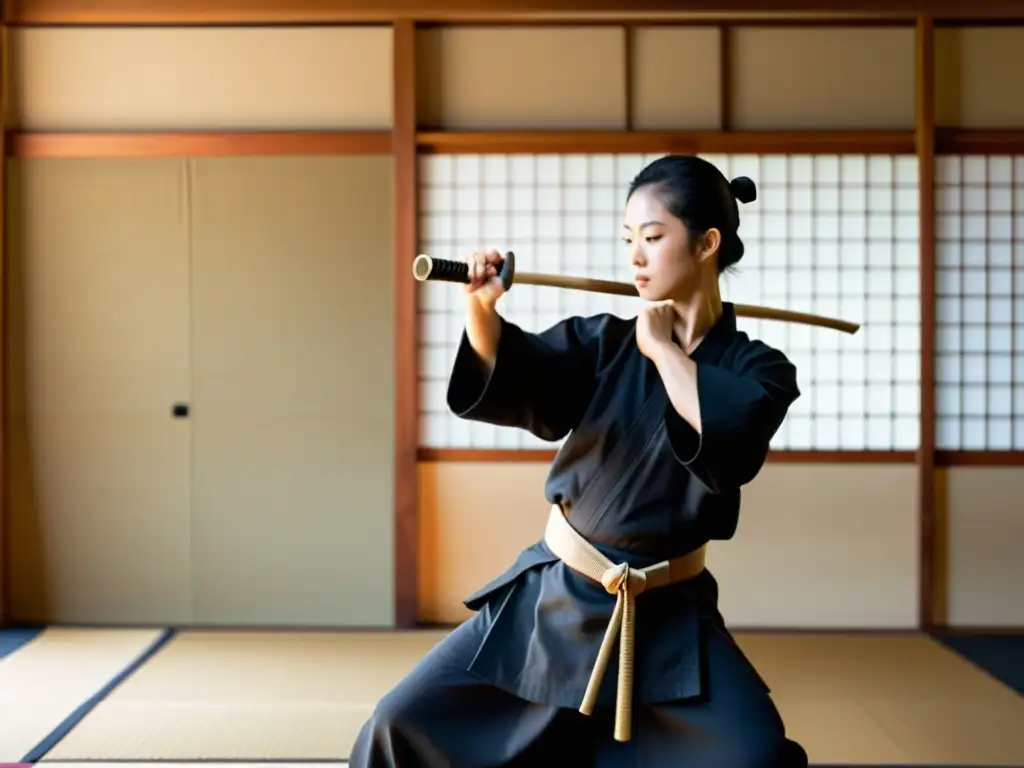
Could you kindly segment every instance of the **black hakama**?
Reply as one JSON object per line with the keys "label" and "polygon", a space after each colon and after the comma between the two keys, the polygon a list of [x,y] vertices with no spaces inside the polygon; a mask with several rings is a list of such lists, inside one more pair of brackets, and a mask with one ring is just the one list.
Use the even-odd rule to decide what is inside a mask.
{"label": "black hakama", "polygon": [[[603,586],[566,567],[541,540],[524,550],[508,570],[465,601],[477,613],[434,648],[379,704],[359,735],[349,763],[355,768],[469,768],[473,766],[575,766],[734,768],[806,766],[804,750],[788,739],[767,687],[734,642],[717,610],[717,584],[708,570],[690,580],[643,592],[636,600],[632,738],[615,742],[612,727],[618,665],[614,655],[600,688],[597,711],[590,717],[577,712],[616,600]],[[568,319],[541,333],[528,333],[504,319],[495,368],[484,378],[464,334],[458,350],[448,391],[449,406],[459,417],[527,430],[547,440],[566,439],[547,476],[546,497],[564,510],[571,525],[611,560],[642,568],[735,535],[742,487],[759,473],[771,440],[799,393],[794,365],[780,352],[737,331],[734,307],[725,303],[722,316],[691,355],[696,364],[703,433],[699,434],[673,409],[656,368],[637,349],[634,321],[607,315]]]}

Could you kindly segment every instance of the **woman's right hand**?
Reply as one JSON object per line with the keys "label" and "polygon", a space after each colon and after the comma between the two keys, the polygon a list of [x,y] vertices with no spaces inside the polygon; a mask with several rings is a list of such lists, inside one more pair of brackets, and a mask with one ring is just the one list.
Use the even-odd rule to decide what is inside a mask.
{"label": "woman's right hand", "polygon": [[493,310],[498,300],[505,291],[498,274],[503,262],[503,256],[496,250],[488,251],[475,251],[467,255],[465,260],[468,267],[469,284],[465,285],[465,290],[470,300],[475,302],[485,309]]}

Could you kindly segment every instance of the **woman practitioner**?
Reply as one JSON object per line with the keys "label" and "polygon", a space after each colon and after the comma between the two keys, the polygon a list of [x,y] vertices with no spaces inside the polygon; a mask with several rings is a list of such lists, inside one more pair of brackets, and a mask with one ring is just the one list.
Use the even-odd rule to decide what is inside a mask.
{"label": "woman practitioner", "polygon": [[[734,308],[720,299],[718,275],[743,257],[737,201],[755,200],[755,184],[745,176],[729,182],[715,166],[694,156],[667,156],[643,169],[629,187],[623,233],[638,292],[647,302],[634,320],[606,314],[570,318],[534,335],[498,315],[500,255],[474,252],[468,259],[467,318],[448,389],[449,407],[462,418],[524,429],[549,441],[567,438],[551,468],[545,491],[552,508],[542,540],[524,550],[506,572],[465,601],[477,613],[438,644],[378,705],[356,741],[350,764],[356,768],[471,768],[477,766],[644,768],[760,768],[807,765],[805,751],[788,739],[767,687],[736,645],[717,610],[717,583],[703,565],[706,542],[731,538],[737,526],[741,487],[758,475],[773,437],[799,393],[795,368],[782,353],[737,330]],[[497,505],[479,509],[481,515],[496,514]]]}

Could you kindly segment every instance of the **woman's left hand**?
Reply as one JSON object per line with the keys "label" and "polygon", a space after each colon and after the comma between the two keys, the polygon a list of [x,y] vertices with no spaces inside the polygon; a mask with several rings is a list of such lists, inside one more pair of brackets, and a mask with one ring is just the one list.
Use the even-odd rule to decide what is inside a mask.
{"label": "woman's left hand", "polygon": [[678,321],[678,316],[670,302],[659,302],[649,304],[641,308],[638,314],[636,325],[636,337],[638,346],[642,354],[652,360],[666,345],[673,345],[672,335],[673,330]]}

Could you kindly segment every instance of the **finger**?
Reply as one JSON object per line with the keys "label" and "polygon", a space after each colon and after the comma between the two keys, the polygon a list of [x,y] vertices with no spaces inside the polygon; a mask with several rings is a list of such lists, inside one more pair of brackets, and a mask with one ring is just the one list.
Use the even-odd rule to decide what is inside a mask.
{"label": "finger", "polygon": [[474,254],[474,258],[470,265],[470,269],[469,273],[471,286],[476,289],[482,286],[486,279],[485,272],[486,266],[479,254]]}
{"label": "finger", "polygon": [[486,266],[480,266],[477,273],[475,277],[475,283],[474,283],[477,288],[481,288],[486,285],[489,279],[486,270]]}
{"label": "finger", "polygon": [[482,281],[485,279],[489,265],[489,261],[486,253],[478,252],[477,255],[477,265],[478,275]]}

